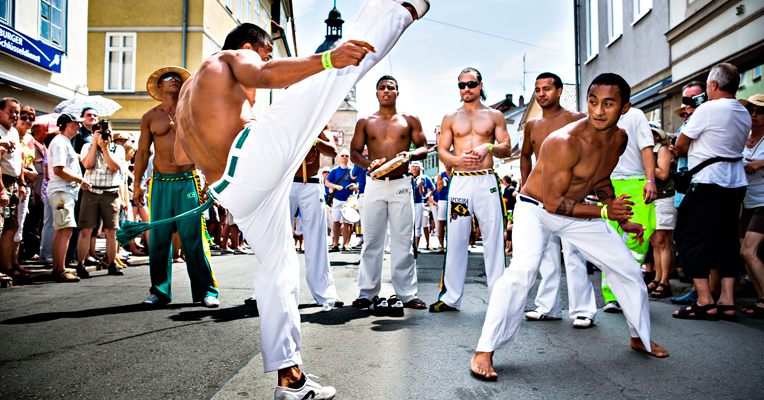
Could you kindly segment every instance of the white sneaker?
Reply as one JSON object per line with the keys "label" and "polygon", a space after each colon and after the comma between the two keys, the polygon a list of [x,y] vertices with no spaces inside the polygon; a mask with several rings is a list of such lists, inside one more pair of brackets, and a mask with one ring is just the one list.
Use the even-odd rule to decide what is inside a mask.
{"label": "white sneaker", "polygon": [[573,327],[579,329],[584,329],[589,328],[593,326],[593,320],[587,317],[582,317],[580,316],[575,319],[573,323]]}
{"label": "white sneaker", "polygon": [[220,303],[218,299],[215,297],[211,296],[207,296],[203,299],[203,303],[206,307],[211,308],[215,308],[219,307]]}
{"label": "white sneaker", "polygon": [[414,7],[418,15],[418,19],[422,19],[427,12],[428,12],[430,8],[430,4],[428,0],[395,0],[396,2],[401,4],[401,5],[405,4],[409,4]]}
{"label": "white sneaker", "polygon": [[538,321],[545,320],[558,320],[562,319],[558,317],[553,317],[546,315],[540,313],[536,311],[531,311],[525,314],[525,319]]}
{"label": "white sneaker", "polygon": [[614,301],[609,301],[611,302],[607,302],[605,306],[603,307],[603,311],[609,313],[618,313],[622,312],[622,310],[618,302]]}
{"label": "white sneaker", "polygon": [[278,386],[275,391],[275,400],[294,400],[313,399],[318,400],[327,399],[325,400],[333,399],[336,393],[335,388],[329,386],[323,387],[313,381],[303,373],[303,377],[305,377],[305,383],[301,389],[290,389],[292,388]]}
{"label": "white sneaker", "polygon": [[142,304],[147,305],[153,305],[151,306],[166,304],[167,302],[168,301],[164,301],[157,296],[153,294],[151,294],[147,299],[142,302]]}

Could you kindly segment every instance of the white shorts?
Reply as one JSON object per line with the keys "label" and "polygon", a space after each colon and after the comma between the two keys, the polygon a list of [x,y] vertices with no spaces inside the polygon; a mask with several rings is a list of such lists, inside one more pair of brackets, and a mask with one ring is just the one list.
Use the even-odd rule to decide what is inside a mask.
{"label": "white shorts", "polygon": [[675,198],[673,195],[672,197],[655,200],[656,230],[674,230],[676,225],[676,219],[677,211],[674,206]]}
{"label": "white shorts", "polygon": [[439,200],[438,202],[438,206],[437,221],[445,221],[447,220],[448,210],[448,204],[447,200]]}
{"label": "white shorts", "polygon": [[331,210],[332,222],[340,222],[344,224],[349,224],[350,222],[343,217],[342,218],[341,210],[346,201],[340,201],[334,198]]}

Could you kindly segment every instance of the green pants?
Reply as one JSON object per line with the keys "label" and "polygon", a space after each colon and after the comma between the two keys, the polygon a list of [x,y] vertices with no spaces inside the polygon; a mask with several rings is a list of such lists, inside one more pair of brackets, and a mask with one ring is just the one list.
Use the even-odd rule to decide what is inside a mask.
{"label": "green pants", "polygon": [[[210,263],[210,255],[204,216],[199,219],[193,218],[181,220],[152,229],[149,240],[151,287],[150,292],[158,297],[171,301],[172,255],[172,234],[177,231],[180,238],[190,280],[193,302],[200,302],[207,296],[218,297],[218,287]],[[176,174],[167,174],[153,173],[149,191],[149,213],[152,222],[173,217],[200,206],[201,182],[195,171]]]}
{"label": "green pants", "polygon": [[[635,260],[641,265],[645,260],[649,247],[649,238],[654,233],[656,226],[655,208],[654,203],[645,204],[643,196],[645,183],[645,178],[635,178],[626,180],[612,180],[615,196],[628,195],[632,197],[629,200],[636,204],[632,207],[633,216],[629,221],[641,224],[645,229],[643,236],[644,240],[641,246],[632,233],[625,241],[626,245],[630,249]],[[613,301],[617,301],[607,284],[604,274],[602,276],[602,290],[603,296],[606,302]],[[610,221],[611,224],[623,238],[624,233],[616,221]]]}

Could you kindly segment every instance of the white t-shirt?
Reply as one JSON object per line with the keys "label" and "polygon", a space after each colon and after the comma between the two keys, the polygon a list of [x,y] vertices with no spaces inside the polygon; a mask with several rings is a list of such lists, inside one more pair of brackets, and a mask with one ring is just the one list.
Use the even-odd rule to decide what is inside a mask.
{"label": "white t-shirt", "polygon": [[[748,185],[743,203],[745,208],[755,208],[764,206],[764,168],[752,174],[747,174]],[[764,137],[752,148],[745,147],[742,154],[744,158],[742,162],[746,166],[749,162],[745,159],[760,160],[764,159]]]}
{"label": "white t-shirt", "polygon": [[54,167],[65,167],[71,175],[82,177],[79,160],[79,158],[72,145],[70,140],[63,134],[58,134],[50,143],[48,151],[48,172],[49,180],[47,188],[48,197],[57,192],[65,192],[77,198],[80,185],[79,183],[67,181],[58,176],[54,172]]}
{"label": "white t-shirt", "polygon": [[20,176],[22,169],[22,151],[20,143],[20,138],[16,128],[12,126],[10,130],[5,129],[1,124],[0,126],[0,139],[5,140],[9,140],[15,143],[15,151],[8,153],[5,152],[5,147],[0,153],[0,168],[2,168],[2,174],[16,177]]}
{"label": "white t-shirt", "polygon": [[[745,108],[735,99],[728,99],[724,98],[707,102],[696,109],[689,121],[682,129],[681,134],[692,139],[688,153],[689,168],[691,169],[705,160],[716,157],[727,157],[732,158],[741,157],[752,123],[750,115]],[[736,162],[721,162],[710,165],[693,176],[692,183],[713,184],[728,188],[745,187],[748,183],[742,161]]]}
{"label": "white t-shirt", "polygon": [[613,170],[612,175],[645,175],[645,169],[641,150],[647,147],[654,146],[654,141],[652,133],[646,117],[642,111],[632,106],[626,114],[621,116],[617,125],[620,128],[625,130],[628,136],[628,142],[627,147],[624,153],[620,158],[616,168]]}

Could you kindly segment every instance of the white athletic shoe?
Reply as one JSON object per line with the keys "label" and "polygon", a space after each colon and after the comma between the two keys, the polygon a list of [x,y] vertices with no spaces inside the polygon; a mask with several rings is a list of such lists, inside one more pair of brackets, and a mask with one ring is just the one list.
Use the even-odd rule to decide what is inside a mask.
{"label": "white athletic shoe", "polygon": [[582,317],[580,316],[575,319],[573,323],[573,327],[579,329],[584,329],[589,328],[593,326],[593,320],[587,317]]}
{"label": "white athletic shoe", "polygon": [[605,306],[603,307],[603,311],[609,313],[618,313],[622,312],[622,308],[620,306],[618,302],[614,301],[609,301],[611,302],[607,302]]}
{"label": "white athletic shoe", "polygon": [[220,303],[218,299],[216,297],[210,296],[206,296],[203,300],[203,305],[204,303],[205,307],[211,308],[215,308],[219,307]]}
{"label": "white athletic shoe", "polygon": [[429,10],[430,6],[429,0],[394,0],[402,5],[409,4],[414,7],[418,15],[418,19],[422,19]]}
{"label": "white athletic shoe", "polygon": [[334,398],[336,393],[335,388],[329,386],[323,387],[313,381],[303,373],[303,377],[305,377],[305,383],[301,389],[290,389],[292,388],[277,386],[275,393],[275,400],[294,400],[313,399],[317,400],[324,399],[328,400]]}
{"label": "white athletic shoe", "polygon": [[559,320],[562,318],[557,317],[553,317],[546,315],[540,313],[536,311],[530,311],[525,314],[525,318],[529,320],[541,321],[542,320]]}
{"label": "white athletic shoe", "polygon": [[143,303],[141,304],[154,306],[166,304],[168,302],[162,300],[157,296],[153,294],[151,294],[147,299],[142,302]]}

